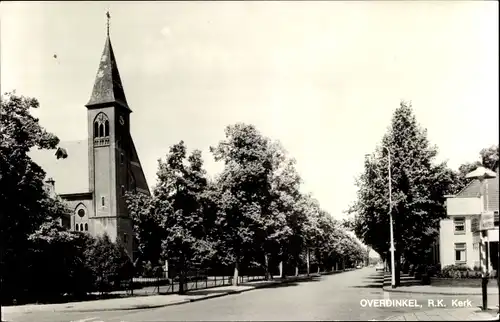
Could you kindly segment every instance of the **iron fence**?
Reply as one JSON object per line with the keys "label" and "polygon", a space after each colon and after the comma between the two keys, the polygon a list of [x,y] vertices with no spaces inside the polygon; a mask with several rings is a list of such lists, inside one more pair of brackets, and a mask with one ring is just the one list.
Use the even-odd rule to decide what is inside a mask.
{"label": "iron fence", "polygon": [[[132,282],[128,286],[124,286],[122,290],[113,292],[114,293],[124,293],[138,295],[167,294],[179,293],[179,276],[174,276],[170,278],[164,277],[148,277],[150,278],[139,277],[133,278]],[[184,291],[190,291],[214,288],[224,286],[229,286],[233,284],[233,275],[215,275],[209,274],[217,272],[212,270],[201,270],[197,271],[187,272],[184,283]],[[243,284],[253,282],[265,280],[265,274],[259,275],[242,275],[238,277],[239,284]]]}

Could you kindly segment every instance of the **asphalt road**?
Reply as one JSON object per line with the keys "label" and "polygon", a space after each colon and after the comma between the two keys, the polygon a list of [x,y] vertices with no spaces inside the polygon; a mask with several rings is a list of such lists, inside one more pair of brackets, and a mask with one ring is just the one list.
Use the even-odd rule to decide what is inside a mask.
{"label": "asphalt road", "polygon": [[[382,292],[380,280],[382,274],[371,267],[362,269],[328,276],[323,276],[315,280],[281,285],[213,299],[162,308],[125,311],[116,311],[85,313],[71,313],[41,312],[21,315],[8,322],[24,322],[28,321],[47,322],[100,322],[189,321],[232,321],[285,320],[289,321],[334,320],[382,320],[390,316],[418,311],[436,309],[428,304],[428,300],[441,300],[450,309],[452,300],[470,300],[473,306],[478,306],[481,302],[480,296],[454,296],[424,295]],[[363,307],[368,301],[379,299],[414,299],[421,307],[412,308],[404,307]],[[498,302],[498,297],[489,297],[490,304]]]}

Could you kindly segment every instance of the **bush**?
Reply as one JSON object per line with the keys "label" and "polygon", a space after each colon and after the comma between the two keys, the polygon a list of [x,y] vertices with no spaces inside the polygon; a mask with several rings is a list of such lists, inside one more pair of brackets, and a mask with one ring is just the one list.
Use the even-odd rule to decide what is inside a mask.
{"label": "bush", "polygon": [[409,272],[408,272],[410,276],[414,276],[415,274],[416,266],[414,264],[410,264],[409,267]]}
{"label": "bush", "polygon": [[25,299],[29,301],[52,301],[57,299],[65,294],[79,298],[85,296],[91,289],[92,273],[86,264],[85,251],[92,239],[88,234],[66,231],[55,222],[47,222],[41,226],[37,232],[31,235],[29,239],[30,247],[27,251],[26,256],[26,260],[27,272],[23,279],[26,281],[25,293]]}
{"label": "bush", "polygon": [[429,277],[433,277],[438,275],[440,272],[440,267],[439,263],[438,265],[428,265],[426,268],[426,273]]}
{"label": "bush", "polygon": [[428,274],[423,274],[422,277],[422,281],[421,279],[422,285],[430,285],[431,283],[431,276]]}
{"label": "bush", "polygon": [[117,289],[119,289],[122,282],[131,280],[134,273],[134,269],[133,265],[125,250],[121,245],[113,243],[109,238],[107,234],[103,236],[96,238],[92,246],[86,250],[86,256],[89,267],[93,274],[93,285],[95,289],[102,293],[105,293]]}
{"label": "bush", "polygon": [[480,272],[473,270],[469,267],[467,265],[461,264],[455,265],[457,264],[453,265],[449,265],[444,267],[439,275],[440,277],[447,278],[475,278],[478,276],[480,276]]}

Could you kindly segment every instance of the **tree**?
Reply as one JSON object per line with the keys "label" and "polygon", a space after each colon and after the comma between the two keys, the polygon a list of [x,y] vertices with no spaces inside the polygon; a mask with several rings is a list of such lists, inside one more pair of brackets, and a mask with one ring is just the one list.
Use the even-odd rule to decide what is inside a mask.
{"label": "tree", "polygon": [[13,92],[2,95],[0,113],[0,205],[0,230],[1,242],[0,265],[3,299],[8,295],[14,297],[19,289],[17,283],[19,277],[25,274],[26,250],[29,246],[28,236],[38,229],[44,222],[52,219],[54,215],[51,211],[54,204],[44,188],[45,172],[27,155],[31,148],[48,149],[54,149],[59,142],[58,138],[45,130],[31,114],[31,110],[40,107],[36,99],[17,95]]}
{"label": "tree", "polygon": [[302,252],[305,247],[306,255],[306,260],[309,260],[309,253],[312,248],[314,251],[315,257],[320,265],[324,263],[325,257],[329,252],[327,248],[325,249],[327,242],[326,238],[329,232],[325,224],[322,212],[318,201],[308,194],[302,196],[301,204],[301,210],[305,219],[302,224],[302,229],[301,233],[302,239],[302,245],[296,247],[295,251]]}
{"label": "tree", "polygon": [[[445,164],[434,164],[433,161],[437,153],[437,148],[428,143],[426,130],[419,127],[410,104],[402,102],[394,114],[390,128],[382,140],[382,146],[390,149],[392,186],[392,211],[394,223],[395,252],[397,284],[399,281],[399,271],[400,261],[402,257],[409,263],[417,263],[422,260],[438,233],[440,219],[445,218],[444,196],[450,193],[454,179],[452,173]],[[358,200],[354,208],[357,213],[355,232],[364,242],[381,254],[388,251],[388,177],[387,168],[388,156],[387,149],[381,147],[375,153],[377,157],[374,162],[366,162],[365,171],[358,182]]]}
{"label": "tree", "polygon": [[234,275],[233,284],[238,285],[239,267],[243,260],[248,260],[245,255],[253,252],[262,247],[261,242],[266,229],[265,214],[270,212],[269,177],[272,172],[272,166],[269,155],[268,140],[259,133],[253,125],[237,124],[233,126],[228,126],[225,131],[226,140],[221,142],[215,147],[210,147],[216,161],[224,161],[224,168],[217,181],[220,201],[219,206],[220,210],[218,220],[219,231],[223,233],[223,248],[226,253],[226,260],[234,264]]}
{"label": "tree", "polygon": [[[28,274],[21,279],[18,283],[25,282],[24,288],[32,300],[54,300],[66,293],[80,298],[86,295],[88,291],[92,291],[92,274],[85,256],[85,252],[92,244],[94,240],[90,235],[82,232],[71,232],[67,231],[56,221],[50,221],[42,224],[34,233],[29,236],[30,248],[25,251],[29,254],[25,263],[28,268]],[[51,262],[51,266],[46,264]]]}
{"label": "tree", "polygon": [[[370,162],[366,159],[364,171],[356,180],[358,198],[355,204],[347,212],[356,216],[351,220],[356,236],[369,245],[384,258],[389,250],[389,229],[388,206],[388,192],[386,189],[387,182],[376,172],[380,166],[376,164],[377,160]],[[348,220],[345,224],[350,224]]]}
{"label": "tree", "polygon": [[203,195],[207,187],[207,182],[200,151],[195,149],[187,159],[185,143],[181,142],[171,147],[165,161],[159,160],[158,183],[154,191],[154,207],[161,220],[161,226],[165,233],[165,238],[162,245],[163,257],[167,259],[179,276],[179,293],[184,293],[185,274],[192,268],[198,268],[213,256],[214,248],[206,233],[203,203]]}
{"label": "tree", "polygon": [[130,280],[133,276],[133,264],[122,245],[112,242],[108,235],[104,234],[104,235],[96,238],[94,242],[85,252],[89,267],[93,274],[95,287],[103,294],[119,287],[121,282]]}
{"label": "tree", "polygon": [[[269,174],[268,181],[269,193],[264,194],[270,198],[268,213],[264,213],[264,240],[262,241],[265,257],[266,278],[269,278],[269,257],[277,260],[273,262],[279,262],[283,263],[298,244],[293,242],[301,234],[301,219],[298,215],[296,205],[301,196],[299,189],[300,187],[301,179],[295,168],[295,160],[289,157],[286,151],[280,143],[277,141],[269,144],[269,154],[272,170]],[[299,255],[300,249],[295,248],[296,253],[295,258]]]}
{"label": "tree", "polygon": [[453,189],[453,193],[459,193],[470,181],[470,179],[466,178],[467,174],[473,171],[479,166],[481,165],[491,170],[495,171],[499,164],[499,147],[496,145],[492,145],[491,147],[482,149],[479,153],[481,161],[470,162],[460,165],[455,177]]}
{"label": "tree", "polygon": [[[136,271],[140,269],[142,273],[146,274],[151,274],[151,272],[160,262],[162,250],[162,242],[166,237],[166,232],[163,228],[161,218],[154,207],[153,197],[142,193],[133,193],[127,192],[126,197],[127,206],[133,223],[134,236],[137,247],[137,256],[134,264]],[[146,271],[150,268],[148,273]]]}
{"label": "tree", "polygon": [[499,156],[500,150],[498,145],[493,145],[488,148],[485,148],[480,151],[481,161],[482,165],[487,168],[494,171],[497,169],[495,168],[499,166]]}

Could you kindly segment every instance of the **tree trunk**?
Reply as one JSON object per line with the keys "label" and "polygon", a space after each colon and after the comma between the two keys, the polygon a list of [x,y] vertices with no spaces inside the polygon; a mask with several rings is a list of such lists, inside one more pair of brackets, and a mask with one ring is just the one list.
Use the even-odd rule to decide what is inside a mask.
{"label": "tree trunk", "polygon": [[265,279],[266,281],[270,279],[269,268],[269,256],[268,254],[264,254],[265,266]]}
{"label": "tree trunk", "polygon": [[298,264],[295,268],[295,276],[298,276],[299,274],[299,269]]}
{"label": "tree trunk", "polygon": [[306,250],[307,254],[306,255],[307,273],[307,276],[311,275],[310,274],[310,252],[308,247]]}
{"label": "tree trunk", "polygon": [[400,280],[401,260],[400,253],[398,252],[396,252],[395,257],[396,260],[395,265],[395,282],[396,286],[400,286]]}
{"label": "tree trunk", "polygon": [[233,282],[233,286],[238,286],[239,272],[239,260],[236,260],[234,269]]}
{"label": "tree trunk", "polygon": [[185,274],[183,268],[179,273],[179,294],[182,295],[185,293],[184,284],[185,286]]}

